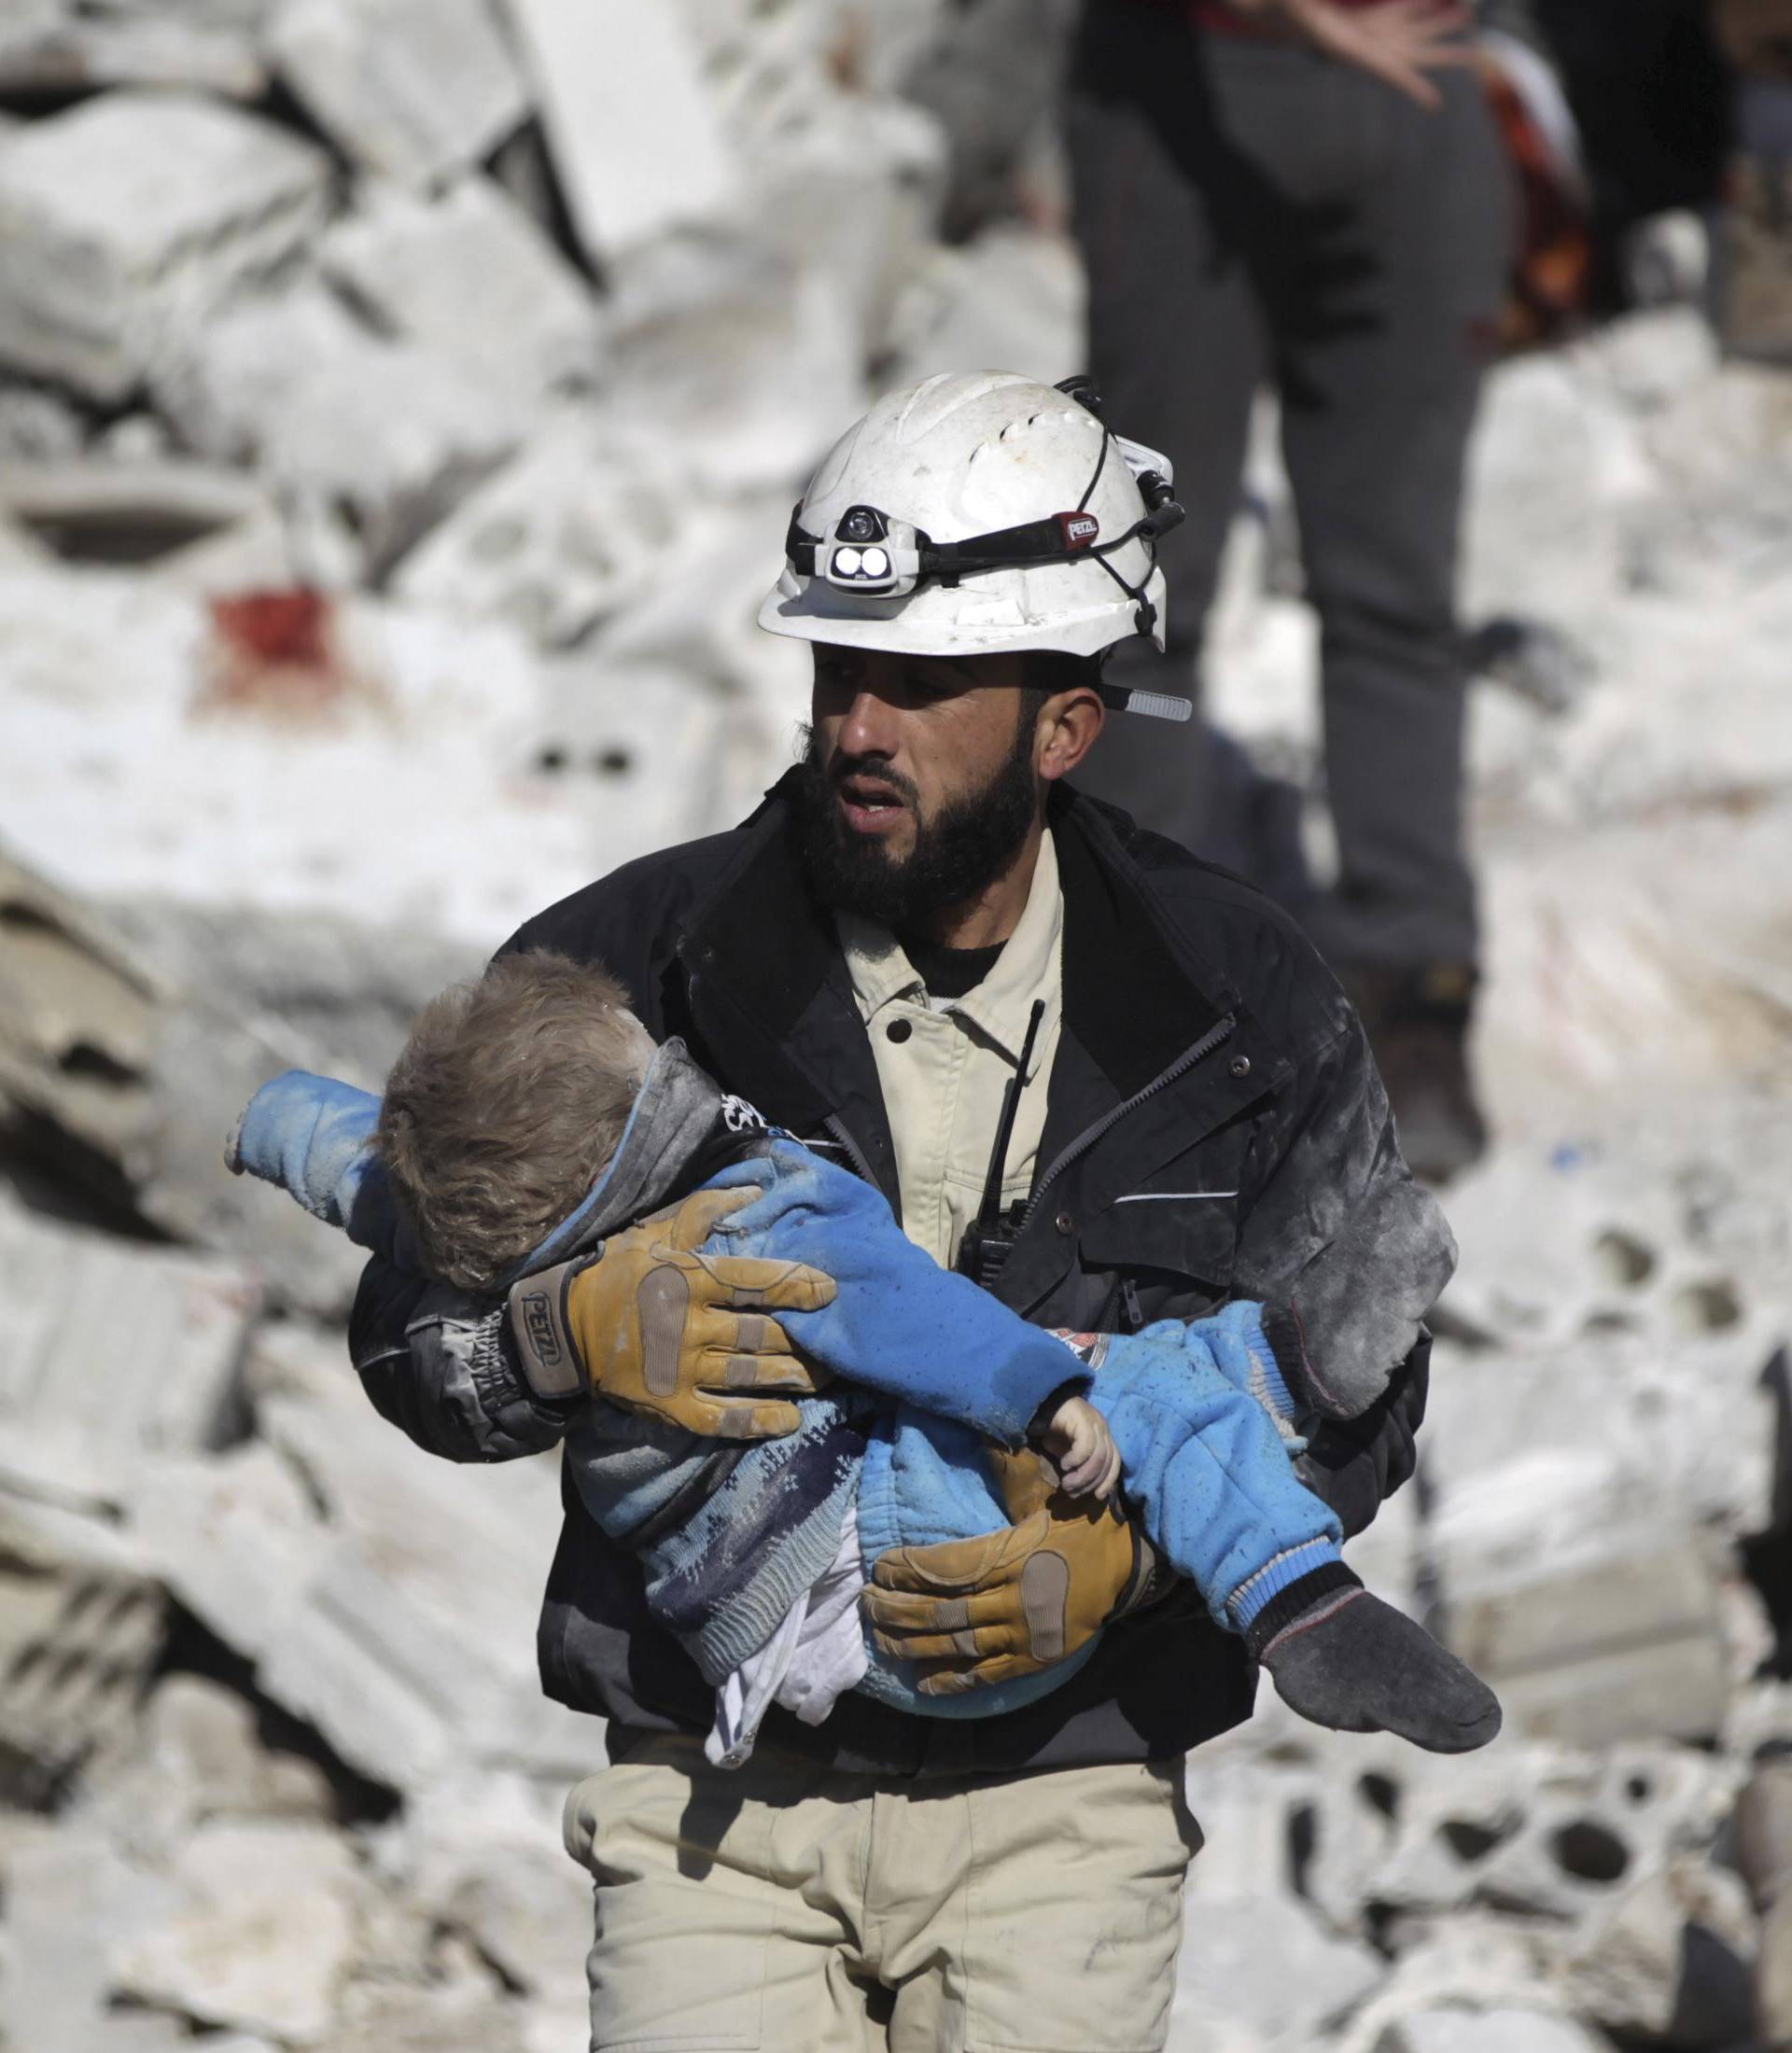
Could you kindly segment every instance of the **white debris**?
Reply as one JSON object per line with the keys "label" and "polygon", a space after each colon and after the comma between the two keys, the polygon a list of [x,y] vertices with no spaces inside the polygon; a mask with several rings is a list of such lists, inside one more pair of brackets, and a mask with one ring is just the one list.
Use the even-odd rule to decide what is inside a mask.
{"label": "white debris", "polygon": [[187,93],[120,91],[40,121],[0,147],[0,360],[56,381],[104,402],[121,399],[206,324],[233,289],[291,258],[321,222],[329,186],[328,160],[314,147],[264,120]]}
{"label": "white debris", "polygon": [[271,50],[285,79],[346,155],[370,169],[416,188],[473,163],[490,152],[525,118],[527,95],[489,0],[286,0],[271,26]]}
{"label": "white debris", "polygon": [[1065,237],[1006,224],[989,229],[963,248],[931,250],[925,268],[905,293],[893,316],[891,384],[972,365],[1000,366],[1051,384],[1085,370],[1085,283],[1073,245]]}
{"label": "white debris", "polygon": [[179,1250],[129,1245],[112,1236],[55,1226],[0,1203],[0,1298],[7,1306],[7,1346],[0,1357],[0,1432],[7,1440],[30,1439],[39,1458],[47,1444],[63,1444],[71,1460],[91,1463],[95,1496],[111,1498],[131,1470],[159,1454],[194,1452],[210,1444],[220,1423],[259,1295],[253,1279],[234,1265]]}
{"label": "white debris", "polygon": [[[613,352],[603,416],[642,468],[675,479],[687,500],[779,486],[792,501],[808,472],[863,406],[863,362],[849,298],[821,271],[781,259],[767,242],[692,232],[644,245],[612,266]],[[782,530],[768,538],[775,570]],[[677,445],[668,443],[667,427],[678,423]]]}
{"label": "white debris", "polygon": [[505,0],[525,54],[567,203],[587,252],[599,262],[675,225],[724,214],[738,197],[740,172],[725,147],[678,7],[637,5],[635,0]]}
{"label": "white debris", "polygon": [[473,382],[532,402],[547,391],[589,387],[596,380],[601,349],[599,314],[588,286],[527,215],[493,181],[474,175],[430,201],[392,187],[376,188],[326,236],[318,254],[325,274],[376,317],[383,328],[460,368]]}
{"label": "white debris", "polygon": [[[224,909],[243,903],[414,929],[488,952],[541,905],[641,850],[609,840],[601,801],[532,773],[543,706],[535,664],[509,632],[362,600],[333,612],[329,663],[317,669],[230,668],[232,642],[202,602],[116,573],[51,571],[0,575],[0,642],[11,650],[8,691],[0,695],[0,760],[33,761],[35,777],[8,791],[7,828],[21,852],[77,890]],[[154,779],[133,774],[149,760],[161,765]]]}
{"label": "white debris", "polygon": [[35,1447],[19,1447],[22,1436],[8,1429],[0,1484],[0,1671],[7,1680],[0,1699],[0,1784],[14,1801],[40,1803],[54,1795],[94,1750],[116,1738],[135,1715],[139,1693],[160,1653],[166,1626],[164,1596],[137,1550],[107,1525],[63,1507],[80,1495]]}
{"label": "white debris", "polygon": [[1422,2012],[1393,2024],[1377,2043],[1376,2053],[1600,2053],[1601,2042],[1573,2020],[1562,2016],[1527,2008],[1506,2007],[1478,2011],[1449,2009]]}
{"label": "white debris", "polygon": [[335,1795],[321,1769],[301,1755],[268,1749],[257,1732],[255,1712],[240,1696],[200,1676],[176,1673],[161,1680],[147,1698],[138,1725],[87,1767],[78,1809],[84,1828],[104,1831],[139,1864],[155,1869],[169,1861],[199,1823],[214,1818],[273,1818],[326,1824],[335,1822]]}
{"label": "white debris", "polygon": [[1295,2049],[1308,2046],[1349,2015],[1381,1981],[1384,1964],[1365,1945],[1329,1934],[1312,1910],[1282,1890],[1262,1896],[1218,1900],[1204,1895],[1187,1920],[1171,2017],[1171,2041],[1193,2049],[1208,2046],[1213,2031],[1241,2024],[1264,2048]]}
{"label": "white debris", "polygon": [[251,101],[264,95],[270,79],[254,43],[237,28],[193,20],[94,16],[69,5],[35,23],[31,19],[0,26],[0,91],[18,96],[50,95],[110,86],[184,87]]}
{"label": "white debris", "polygon": [[125,1863],[103,1834],[67,1829],[56,1838],[12,1854],[5,1863],[6,1972],[0,1978],[0,2031],[8,2046],[34,2053],[100,2046],[111,1989],[112,1953],[135,1931],[165,1911],[171,1894],[166,1885]]}
{"label": "white debris", "polygon": [[569,645],[663,575],[682,517],[669,478],[637,461],[630,447],[581,415],[553,418],[517,457],[473,491],[399,566],[393,584],[409,602],[447,612],[497,617],[547,647]]}
{"label": "white debris", "polygon": [[301,2046],[325,2042],[336,2013],[339,1992],[355,1957],[357,1906],[361,1888],[352,1850],[336,1832],[308,1824],[217,1821],[200,1825],[177,1854],[170,1877],[174,1898],[168,1913],[141,1927],[114,1957],[114,1986],[128,1998],[181,2012],[203,2024],[238,2027]]}
{"label": "white debris", "polygon": [[384,569],[517,446],[526,429],[526,413],[455,366],[401,342],[381,338],[357,323],[333,296],[314,285],[254,300],[208,324],[157,380],[159,400],[191,446],[222,462],[257,462],[278,492],[300,502],[330,508],[347,517],[371,570]]}

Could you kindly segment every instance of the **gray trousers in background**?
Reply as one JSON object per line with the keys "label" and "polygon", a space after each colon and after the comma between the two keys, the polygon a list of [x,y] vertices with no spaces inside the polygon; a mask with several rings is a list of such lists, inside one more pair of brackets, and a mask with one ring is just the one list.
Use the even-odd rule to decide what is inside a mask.
{"label": "gray trousers in background", "polygon": [[[1091,363],[1112,426],[1168,453],[1189,520],[1163,545],[1169,596],[1168,666],[1145,650],[1117,658],[1116,679],[1187,690],[1239,486],[1253,392],[1267,378],[1281,395],[1283,450],[1298,515],[1308,592],[1322,619],[1325,775],[1341,861],[1337,889],[1306,917],[1335,962],[1400,966],[1476,960],[1475,887],[1463,844],[1463,690],[1454,599],[1465,451],[1509,261],[1513,198],[1480,82],[1469,73],[1439,74],[1444,110],[1431,115],[1371,77],[1295,47],[1203,33],[1172,6],[1090,0],[1080,28],[1067,108],[1076,216],[1091,289]],[[1204,854],[1216,773],[1202,728],[1114,719],[1078,782]]]}

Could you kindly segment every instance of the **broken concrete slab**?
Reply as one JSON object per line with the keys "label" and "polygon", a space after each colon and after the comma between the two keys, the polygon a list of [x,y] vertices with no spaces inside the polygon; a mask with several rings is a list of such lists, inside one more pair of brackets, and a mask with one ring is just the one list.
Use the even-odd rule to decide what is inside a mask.
{"label": "broken concrete slab", "polygon": [[570,412],[551,421],[517,457],[477,488],[398,566],[392,589],[409,602],[455,613],[497,617],[546,648],[562,647],[580,639],[605,616],[634,598],[662,571],[682,516],[665,478],[600,424]]}
{"label": "broken concrete slab", "polygon": [[316,1728],[352,1767],[392,1788],[416,1787],[447,1771],[453,1758],[450,1705],[430,1703],[378,1641],[356,1641],[318,1616],[306,1595],[331,1546],[329,1534],[309,1493],[287,1462],[263,1444],[254,1443],[211,1462],[161,1462],[140,1477],[131,1501],[132,1532],[174,1593],[214,1634],[254,1666],[258,1687],[285,1710]]}
{"label": "broken concrete slab", "polygon": [[[846,294],[823,272],[781,258],[767,240],[692,231],[662,237],[617,260],[608,272],[613,318],[610,371],[602,398],[600,416],[643,465],[676,478],[685,498],[777,488],[789,496],[864,405],[863,366],[857,323]],[[680,424],[676,464],[669,465],[665,424]]]}
{"label": "broken concrete slab", "polygon": [[[422,1453],[368,1408],[274,1398],[260,1407],[266,1439],[210,1463],[162,1463],[142,1478],[131,1501],[133,1531],[182,1602],[255,1667],[258,1688],[322,1733],[346,1762],[391,1788],[416,1792],[446,1774],[507,1767],[572,1781],[601,1759],[601,1724],[545,1700],[535,1666],[534,1622],[559,1518],[553,1464],[520,1462],[485,1470],[456,1469]],[[460,1549],[442,1550],[439,1535],[452,1529],[481,1554],[481,1575],[468,1579]]]}
{"label": "broken concrete slab", "polygon": [[[287,988],[307,1009],[303,1041],[317,1041],[357,976],[383,995],[396,985],[380,965],[382,935],[398,937],[396,963],[417,960],[426,945],[461,950],[452,974],[471,971],[527,916],[645,849],[617,837],[601,793],[554,784],[534,770],[545,705],[537,659],[505,626],[359,598],[329,608],[323,651],[334,663],[284,689],[289,667],[271,663],[266,695],[224,665],[247,641],[236,612],[227,640],[218,608],[150,579],[59,566],[0,573],[0,642],[23,690],[0,693],[0,761],[28,748],[37,774],[7,793],[7,836],[23,858],[52,870],[63,887],[106,901],[199,908],[249,945],[259,921],[275,921],[256,959],[271,964],[290,944],[303,968]],[[213,1096],[214,1035],[197,1004],[175,1011],[166,1031],[186,1044],[166,1076],[190,1097]],[[253,1089],[293,1061],[297,1049],[271,1041],[272,1059],[216,1127],[182,1115],[178,1130],[203,1140],[207,1183],[217,1185],[212,1150]],[[350,1080],[376,1085],[396,1051],[408,1013],[371,1072]],[[329,1238],[277,1194],[261,1190],[265,1202]],[[234,1187],[228,1178],[215,1195],[228,1208]]]}
{"label": "broken concrete slab", "polygon": [[678,224],[724,216],[740,195],[740,172],[725,145],[687,30],[674,7],[636,6],[632,0],[506,0],[531,77],[563,194],[585,250],[599,264]]}
{"label": "broken concrete slab", "polygon": [[330,2039],[329,2053],[535,2053],[525,2037],[528,2010],[522,2004],[468,1986],[432,1989],[382,1987],[370,1982],[351,1990]]}
{"label": "broken concrete slab", "polygon": [[1739,2046],[1749,2039],[1754,2011],[1751,1967],[1756,1947],[1756,1927],[1743,1885],[1733,1873],[1701,1857],[1685,1857],[1643,1878],[1591,1921],[1591,1929],[1565,1946],[1556,1984],[1575,2016],[1623,2041],[1655,2043],[1702,2053]]}
{"label": "broken concrete slab", "polygon": [[487,0],[287,0],[271,25],[268,49],[284,79],[315,119],[353,161],[417,189],[483,159],[525,118],[528,102],[524,81]]}
{"label": "broken concrete slab", "polygon": [[[1443,1537],[1451,1559],[1464,1565],[1449,1585],[1449,1642],[1500,1695],[1509,1725],[1530,1737],[1586,1747],[1661,1736],[1697,1741],[1722,1731],[1733,1685],[1711,1544],[1695,1534],[1644,1528],[1626,1533],[1603,1532],[1575,1558],[1490,1561],[1484,1582],[1467,1582],[1475,1548],[1464,1543],[1460,1494],[1457,1525]],[[1519,1491],[1509,1468],[1484,1487]],[[1572,1473],[1564,1466],[1541,1464],[1557,1487]]]}
{"label": "broken concrete slab", "polygon": [[273,489],[300,502],[336,508],[347,515],[362,546],[368,572],[376,578],[521,442],[528,423],[524,412],[457,368],[408,343],[379,337],[358,323],[334,296],[315,283],[245,301],[212,322],[157,376],[158,399],[191,447],[221,462],[255,464]]}
{"label": "broken concrete slab", "polygon": [[147,1077],[157,1039],[159,1013],[170,996],[168,988],[89,905],[0,849],[0,1098],[11,1109],[54,1124],[80,1147],[138,1166],[146,1140],[142,1110],[124,1087]]}
{"label": "broken concrete slab", "polygon": [[124,1862],[103,1835],[72,1829],[39,1846],[15,1852],[6,1864],[6,1974],[0,1977],[0,2035],[8,2046],[22,2049],[101,2047],[112,1988],[111,1954],[140,1928],[166,1912],[172,1896],[166,1884]]}
{"label": "broken concrete slab", "polygon": [[64,397],[48,387],[0,375],[0,454],[9,465],[16,461],[25,463],[59,462],[78,457],[87,435],[81,415]]}
{"label": "broken concrete slab", "polygon": [[1390,1909],[1430,1916],[1479,1909],[1558,1927],[1591,1926],[1643,1880],[1682,1857],[1706,1859],[1728,1813],[1739,1778],[1735,1765],[1672,1746],[1618,1746],[1603,1757],[1511,1746],[1504,1738],[1488,1754],[1432,1770],[1400,1792],[1393,1846],[1362,1882],[1361,1900]]}
{"label": "broken concrete slab", "polygon": [[69,10],[51,16],[41,27],[27,23],[0,27],[0,91],[16,104],[40,98],[55,101],[78,92],[111,87],[184,88],[244,101],[259,100],[268,89],[269,74],[251,39],[230,28],[175,19],[105,19]]}
{"label": "broken concrete slab", "polygon": [[561,255],[540,228],[493,180],[474,175],[430,201],[388,185],[374,188],[325,236],[318,253],[323,272],[388,332],[414,342],[488,386],[533,402],[548,392],[588,389],[598,376],[602,342],[598,306],[586,282]]}
{"label": "broken concrete slab", "polygon": [[[216,947],[208,958],[179,957],[176,975],[151,965],[159,924],[139,915],[140,946],[82,900],[0,851],[0,1149],[6,1160],[76,1214],[94,1208],[111,1223],[132,1217],[178,1239],[232,1250],[253,1264],[281,1298],[315,1308],[347,1303],[361,1260],[348,1244],[221,1172],[220,1140],[258,1084],[313,1053],[315,1068],[341,1059],[344,1044],[315,1040],[313,1022],[295,1018],[274,1042],[241,1024],[249,1017],[267,1025],[276,1009],[267,984],[257,993],[227,979]],[[121,1244],[120,1287],[146,1274],[146,1304],[180,1318],[183,1290],[246,1288],[245,1268],[205,1280],[175,1253]],[[375,992],[421,957],[430,964],[391,1006],[380,1059],[389,1060],[412,1010],[446,978],[433,970],[441,954],[400,945],[372,952],[386,967],[371,984]],[[23,1277],[17,1302],[35,1306],[33,1332],[52,1334],[58,1319],[47,1278],[66,1276],[87,1242],[77,1236],[55,1263]],[[34,1459],[60,1448],[78,1458],[77,1493],[106,1495],[117,1461],[98,1462],[77,1431],[34,1436]],[[70,1419],[113,1400],[80,1363]],[[293,1003],[305,980],[296,943],[279,985]],[[349,941],[306,957],[342,977]],[[215,1319],[189,1335],[185,1353],[201,1364]],[[20,1355],[16,1371],[55,1380],[50,1364]],[[48,1224],[12,1236],[34,1249]],[[261,931],[256,943],[273,949],[273,933]],[[159,1345],[170,1335],[151,1323]]]}
{"label": "broken concrete slab", "polygon": [[1441,2009],[1418,2013],[1389,2027],[1378,2043],[1374,2053],[1601,2053],[1604,2043],[1568,2016],[1537,2010],[1510,2007],[1486,2010]]}
{"label": "broken concrete slab", "polygon": [[17,1476],[0,1478],[0,1670],[7,1679],[0,1699],[0,1785],[13,1801],[39,1804],[53,1796],[91,1752],[115,1738],[133,1717],[142,1685],[162,1647],[166,1599],[138,1554],[106,1524],[19,1494]]}
{"label": "broken concrete slab", "polygon": [[1341,2022],[1381,1982],[1386,1963],[1368,1946],[1328,1934],[1311,1909],[1289,1894],[1280,1892],[1261,1897],[1202,1901],[1191,1919],[1177,1966],[1170,2031],[1195,2047],[1211,2043],[1211,2034],[1229,2025],[1241,2025],[1264,2046],[1309,2046]]}
{"label": "broken concrete slab", "polygon": [[91,1465],[96,1496],[109,1500],[133,1468],[157,1454],[196,1452],[214,1443],[225,1416],[260,1292],[243,1267],[182,1250],[138,1244],[44,1220],[7,1203],[0,1206],[0,1283],[9,1312],[8,1348],[0,1362],[0,1431],[35,1444],[63,1443]]}
{"label": "broken concrete slab", "polygon": [[[1590,1526],[1630,1523],[1637,1492],[1646,1490],[1658,1518],[1734,1538],[1764,1530],[1772,1519],[1774,1399],[1763,1377],[1778,1339],[1771,1307],[1742,1306],[1730,1277],[1687,1264],[1655,1331],[1590,1330],[1561,1345],[1468,1349],[1440,1344],[1439,1404],[1426,1423],[1439,1556],[1463,1554],[1463,1572],[1476,1573],[1476,1549],[1526,1564],[1576,1548]],[[1581,1499],[1552,1504],[1543,1470],[1574,1467]],[[1715,1333],[1674,1333],[1668,1318],[1734,1320]]]}
{"label": "broken concrete slab", "polygon": [[113,1955],[112,1985],[124,1996],[213,2025],[258,2032],[290,2045],[316,2045],[329,2037],[355,1952],[357,1906],[366,1887],[347,1838],[332,1830],[310,1824],[216,1821],[201,1824],[182,1846],[168,1874],[174,1900],[164,1914],[142,1925]]}
{"label": "broken concrete slab", "polygon": [[[393,1678],[447,1721],[459,1756],[468,1762],[572,1779],[592,1770],[601,1723],[547,1700],[540,1692],[533,1629],[561,1516],[556,1461],[525,1459],[474,1470],[442,1462],[416,1447],[376,1415],[273,1398],[262,1406],[261,1430],[299,1468],[330,1512],[330,1542],[307,1587],[308,1613],[320,1636],[379,1654]],[[462,1547],[477,1549],[483,1568],[474,1584],[464,1573]],[[438,1537],[451,1529],[462,1543],[445,1552]]]}
{"label": "broken concrete slab", "polygon": [[127,91],[109,93],[33,124],[7,142],[0,161],[0,359],[106,403],[122,399],[247,280],[268,274],[293,256],[322,222],[330,182],[328,159],[312,145],[265,120],[185,92]]}
{"label": "broken concrete slab", "polygon": [[75,1808],[84,1827],[103,1831],[142,1865],[159,1869],[170,1861],[198,1823],[215,1818],[255,1818],[335,1824],[337,1803],[328,1777],[312,1760],[262,1743],[254,1709],[242,1697],[203,1676],[175,1672],[156,1683],[133,1727],[85,1767]]}
{"label": "broken concrete slab", "polygon": [[388,1862],[393,1879],[434,1924],[461,1934],[511,1987],[546,2003],[558,2013],[581,2013],[587,2006],[583,1962],[592,1938],[590,1878],[562,1850],[559,1820],[564,1793],[558,1786],[503,1774],[425,1793],[407,1807],[401,1823],[389,1828]]}
{"label": "broken concrete slab", "polygon": [[0,476],[0,514],[24,527],[65,562],[166,566],[168,562],[232,528],[273,519],[267,496],[239,471],[175,459],[126,463],[77,458],[72,460],[10,463]]}

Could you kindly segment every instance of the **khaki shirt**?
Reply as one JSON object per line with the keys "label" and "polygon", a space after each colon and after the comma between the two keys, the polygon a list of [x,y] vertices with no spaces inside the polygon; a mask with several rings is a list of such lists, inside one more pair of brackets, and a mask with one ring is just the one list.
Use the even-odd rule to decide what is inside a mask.
{"label": "khaki shirt", "polygon": [[1046,831],[1022,917],[987,979],[960,999],[930,1000],[920,977],[889,929],[854,915],[835,915],[858,1007],[870,1037],[894,1145],[904,1232],[944,1266],[951,1266],[965,1228],[977,1215],[1006,1085],[1016,1069],[1034,1000],[1045,1001],[1027,1086],[1020,1093],[1002,1182],[1003,1207],[1030,1194],[1045,1117],[1047,1086],[1061,1028],[1061,952],[1063,907],[1055,846]]}

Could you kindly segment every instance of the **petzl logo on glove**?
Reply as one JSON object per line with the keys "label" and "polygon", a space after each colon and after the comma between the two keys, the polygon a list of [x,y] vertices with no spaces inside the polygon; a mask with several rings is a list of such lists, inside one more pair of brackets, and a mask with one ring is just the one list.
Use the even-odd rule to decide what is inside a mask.
{"label": "petzl logo on glove", "polygon": [[1071,551],[1080,550],[1093,543],[1099,534],[1099,523],[1094,515],[1080,512],[1060,512],[1055,516],[1062,532],[1066,548]]}
{"label": "petzl logo on glove", "polygon": [[557,1398],[572,1395],[583,1387],[584,1372],[573,1347],[567,1319],[566,1296],[573,1276],[590,1262],[588,1254],[515,1284],[509,1293],[510,1320],[525,1376],[532,1390],[539,1397]]}
{"label": "petzl logo on glove", "polygon": [[554,1326],[552,1306],[546,1294],[537,1292],[522,1299],[521,1307],[529,1345],[539,1365],[544,1369],[553,1369],[560,1364],[564,1351]]}

